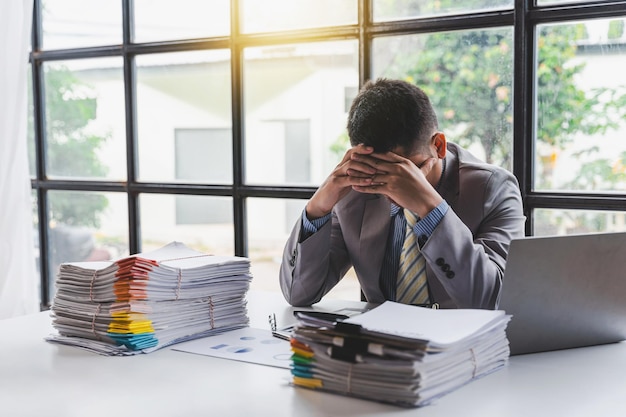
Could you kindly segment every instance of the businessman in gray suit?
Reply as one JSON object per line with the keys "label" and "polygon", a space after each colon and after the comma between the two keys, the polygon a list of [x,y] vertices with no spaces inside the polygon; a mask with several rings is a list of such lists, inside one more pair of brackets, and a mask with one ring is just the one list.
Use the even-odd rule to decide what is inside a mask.
{"label": "businessman in gray suit", "polygon": [[484,163],[456,144],[450,143],[438,128],[436,115],[426,94],[414,85],[399,80],[380,79],[366,83],[353,102],[348,117],[348,132],[352,146],[311,198],[286,243],[280,273],[280,285],[286,300],[295,307],[315,304],[335,286],[353,265],[366,300],[378,303],[388,300],[417,304],[437,304],[443,308],[497,308],[510,240],[524,236],[525,220],[518,183],[513,175],[505,169]]}

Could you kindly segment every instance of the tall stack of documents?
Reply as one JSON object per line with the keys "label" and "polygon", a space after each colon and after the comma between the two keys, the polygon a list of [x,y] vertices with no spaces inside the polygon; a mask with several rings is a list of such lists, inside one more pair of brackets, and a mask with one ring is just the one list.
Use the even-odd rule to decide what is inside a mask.
{"label": "tall stack of documents", "polygon": [[107,355],[129,355],[149,352],[176,343],[247,326],[249,322],[245,298],[251,279],[249,259],[241,257],[214,256],[193,250],[178,242],[174,242],[157,250],[124,258],[114,262],[92,262],[66,263],[61,265],[56,284],[57,290],[52,306],[53,326],[59,332],[46,339],[51,342],[76,346]]}
{"label": "tall stack of documents", "polygon": [[409,407],[426,405],[435,399],[506,365],[509,357],[509,349],[505,331],[510,318],[504,311],[474,310],[435,310],[388,301],[365,313],[337,322],[326,321],[298,312],[299,319],[291,340],[293,385],[326,391]]}

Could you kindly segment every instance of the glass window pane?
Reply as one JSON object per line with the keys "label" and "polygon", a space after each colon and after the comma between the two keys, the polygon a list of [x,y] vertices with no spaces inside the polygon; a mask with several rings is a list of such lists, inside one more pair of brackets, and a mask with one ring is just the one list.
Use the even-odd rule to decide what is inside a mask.
{"label": "glass window pane", "polygon": [[514,0],[481,0],[470,2],[443,0],[373,0],[373,12],[375,21],[383,21],[387,20],[415,18],[469,13],[483,11],[513,8]]}
{"label": "glass window pane", "polygon": [[143,252],[159,248],[173,241],[178,241],[196,250],[216,255],[234,255],[233,201],[230,197],[199,196],[187,195],[142,194],[140,200],[141,247]]}
{"label": "glass window pane", "polygon": [[31,190],[32,207],[33,219],[33,243],[34,247],[36,275],[35,279],[36,279],[37,296],[40,301],[41,287],[41,255],[39,233],[38,201],[37,194],[36,190]]}
{"label": "glass window pane", "polygon": [[347,117],[346,96],[352,97],[358,84],[358,44],[353,41],[285,45],[245,49],[244,53],[245,121],[246,182],[252,184],[319,185],[341,158],[348,144],[345,126]]}
{"label": "glass window pane", "polygon": [[467,148],[482,160],[511,169],[513,113],[512,115],[513,33],[512,28],[434,33],[433,34],[378,38],[373,42],[373,78],[380,77],[403,79],[413,83],[421,88],[428,94],[439,119],[439,126],[449,140]]}
{"label": "glass window pane", "polygon": [[29,64],[27,74],[27,87],[28,91],[27,98],[27,147],[28,151],[29,173],[31,177],[36,177],[36,155],[35,142],[34,119],[33,89],[32,78],[32,70]]}
{"label": "glass window pane", "polygon": [[123,31],[122,22],[122,9],[120,1],[82,0],[44,0],[42,8],[43,48],[48,49],[59,49],[121,44]]}
{"label": "glass window pane", "polygon": [[228,50],[205,51],[144,55],[137,56],[137,98],[138,132],[139,178],[145,181],[232,183],[232,157],[230,55]]}
{"label": "glass window pane", "polygon": [[141,0],[134,2],[135,34],[135,42],[147,42],[199,38],[230,35],[230,0],[179,0],[175,2],[168,0]]}
{"label": "glass window pane", "polygon": [[241,18],[241,31],[245,33],[290,30],[353,24],[357,22],[358,0],[240,0]]}
{"label": "glass window pane", "polygon": [[47,164],[48,174],[52,177],[81,177],[124,180],[126,178],[124,93],[122,63],[121,58],[100,58],[68,61],[53,61],[43,63],[45,86],[47,150]]}
{"label": "glass window pane", "polygon": [[[251,261],[251,270],[253,277],[250,288],[254,290],[280,292],[279,274],[284,246],[296,222],[300,220],[302,213],[307,202],[306,200],[266,198],[249,198],[247,207],[248,241],[249,257]],[[360,286],[352,268],[344,278],[326,297],[360,301]]]}
{"label": "glass window pane", "polygon": [[626,232],[626,212],[580,210],[535,209],[533,213],[534,224],[533,229],[533,234],[538,236],[547,235],[558,235],[611,232]]}
{"label": "glass window pane", "polygon": [[48,192],[50,224],[49,231],[50,250],[49,257],[51,300],[54,295],[55,289],[53,284],[60,264],[66,262],[95,261],[115,259],[129,255],[127,196],[122,193],[111,193],[64,191],[53,191]]}
{"label": "glass window pane", "polygon": [[[626,43],[617,43],[606,36],[614,20],[608,19],[557,25],[538,25],[537,96],[537,109],[535,169],[534,188],[540,190],[606,192],[626,190],[626,83],[622,72],[626,65]],[[604,25],[604,37],[592,36],[589,28]],[[622,26],[619,36],[624,37]]]}

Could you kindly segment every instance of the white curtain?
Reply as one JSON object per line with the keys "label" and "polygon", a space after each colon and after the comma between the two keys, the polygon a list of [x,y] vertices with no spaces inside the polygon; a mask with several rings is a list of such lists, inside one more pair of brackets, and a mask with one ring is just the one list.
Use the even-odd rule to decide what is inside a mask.
{"label": "white curtain", "polygon": [[31,37],[33,0],[0,0],[0,319],[38,312],[37,276],[35,266],[31,194],[29,178],[27,148],[27,91],[28,47]]}

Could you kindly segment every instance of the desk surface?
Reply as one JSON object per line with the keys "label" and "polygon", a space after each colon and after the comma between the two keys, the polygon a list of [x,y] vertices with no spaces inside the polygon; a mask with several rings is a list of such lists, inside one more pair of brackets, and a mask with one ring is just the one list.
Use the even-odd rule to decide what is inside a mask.
{"label": "desk surface", "polygon": [[[168,348],[148,354],[126,357],[105,357],[75,348],[47,343],[42,339],[53,331],[48,311],[39,314],[0,321],[0,415],[13,417],[38,415],[56,417],[121,415],[158,417],[163,416],[378,416],[397,415],[486,417],[529,416],[626,416],[626,343],[512,357],[507,367],[450,393],[431,405],[417,409],[404,409],[388,405],[289,386],[289,370],[174,351]],[[279,325],[290,323],[291,309],[279,294],[251,292],[248,296],[252,327],[267,328],[267,318],[270,313],[276,313]],[[319,303],[315,308],[333,310],[360,303],[330,300]]]}

